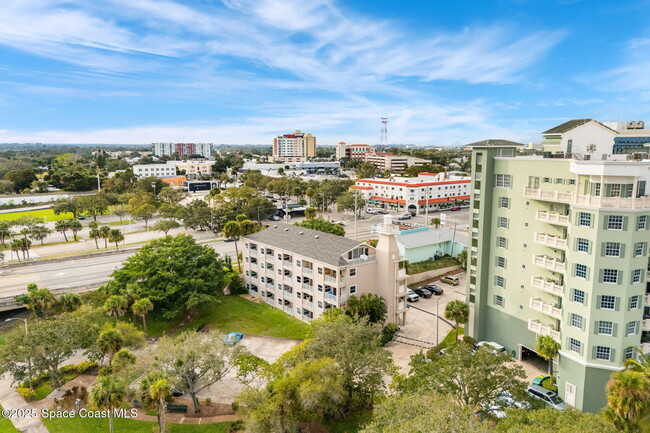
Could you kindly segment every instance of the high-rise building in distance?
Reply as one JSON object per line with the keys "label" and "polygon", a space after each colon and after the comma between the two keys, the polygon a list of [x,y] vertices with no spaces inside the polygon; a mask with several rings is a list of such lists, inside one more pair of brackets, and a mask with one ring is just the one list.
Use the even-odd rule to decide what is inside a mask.
{"label": "high-rise building in distance", "polygon": [[304,162],[316,156],[316,137],[309,133],[304,133],[297,129],[294,133],[281,135],[274,138],[273,147],[273,158],[276,161],[291,162]]}
{"label": "high-rise building in distance", "polygon": [[192,155],[200,155],[206,158],[209,158],[213,156],[213,147],[212,143],[153,143],[154,150],[153,151],[155,156],[171,156],[176,154],[179,158],[188,157]]}

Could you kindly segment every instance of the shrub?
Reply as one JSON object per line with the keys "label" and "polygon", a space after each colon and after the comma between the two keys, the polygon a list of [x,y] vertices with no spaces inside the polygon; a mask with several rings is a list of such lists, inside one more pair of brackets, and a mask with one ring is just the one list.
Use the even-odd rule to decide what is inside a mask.
{"label": "shrub", "polygon": [[231,407],[234,412],[237,412],[239,408],[239,403],[235,401],[231,403]]}
{"label": "shrub", "polygon": [[472,346],[476,346],[477,342],[475,339],[470,336],[465,335],[462,339],[465,343],[470,345]]}
{"label": "shrub", "polygon": [[399,328],[398,324],[393,323],[389,323],[383,328],[382,332],[381,341],[382,346],[385,345],[392,340],[394,336]]}
{"label": "shrub", "polygon": [[76,365],[76,371],[79,373],[85,373],[90,370],[96,367],[97,367],[98,363],[97,361],[85,361]]}
{"label": "shrub", "polygon": [[426,356],[429,359],[435,359],[436,356],[439,356],[440,351],[445,348],[447,346],[441,343],[428,350]]}
{"label": "shrub", "polygon": [[244,431],[244,422],[241,420],[236,420],[226,427],[226,433],[233,433],[241,431]]}
{"label": "shrub", "polygon": [[98,374],[100,376],[109,375],[112,373],[112,369],[110,366],[106,366],[99,369]]}
{"label": "shrub", "polygon": [[73,373],[73,372],[77,372],[77,365],[73,364],[63,365],[59,370],[64,374]]}
{"label": "shrub", "polygon": [[205,404],[208,406],[212,404],[212,402],[211,398],[206,398],[205,400]]}
{"label": "shrub", "polygon": [[32,389],[31,388],[20,385],[17,389],[17,391],[21,397],[27,401],[34,399],[36,396],[36,392]]}
{"label": "shrub", "polygon": [[555,377],[542,381],[542,385],[544,388],[556,393],[557,393],[558,389],[556,382]]}

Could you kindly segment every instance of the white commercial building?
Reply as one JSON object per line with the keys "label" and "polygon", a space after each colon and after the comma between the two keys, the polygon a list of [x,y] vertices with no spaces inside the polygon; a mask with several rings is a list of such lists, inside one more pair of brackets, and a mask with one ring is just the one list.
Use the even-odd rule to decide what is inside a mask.
{"label": "white commercial building", "polygon": [[209,158],[213,156],[213,143],[153,143],[155,156],[162,156],[166,155],[169,156],[176,155],[179,157],[187,157],[191,155],[200,155],[206,158]]}
{"label": "white commercial building", "polygon": [[164,164],[137,164],[132,166],[133,172],[135,176],[140,177],[155,177],[159,178],[176,176],[176,161],[169,161]]}

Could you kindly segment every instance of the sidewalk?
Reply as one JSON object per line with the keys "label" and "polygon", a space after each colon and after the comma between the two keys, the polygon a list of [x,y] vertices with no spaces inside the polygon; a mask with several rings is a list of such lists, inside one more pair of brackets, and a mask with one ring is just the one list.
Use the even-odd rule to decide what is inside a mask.
{"label": "sidewalk", "polygon": [[[0,378],[0,404],[5,409],[28,409],[33,408],[31,405],[25,402],[11,385],[11,380],[8,373]],[[43,424],[40,417],[36,417],[34,418],[11,418],[11,421],[19,431],[29,433],[50,433]]]}

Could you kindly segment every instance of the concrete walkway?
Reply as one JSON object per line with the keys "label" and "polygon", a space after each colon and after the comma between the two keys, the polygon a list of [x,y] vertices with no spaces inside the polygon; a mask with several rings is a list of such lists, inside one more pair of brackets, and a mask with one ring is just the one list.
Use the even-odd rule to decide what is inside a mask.
{"label": "concrete walkway", "polygon": [[[3,409],[25,409],[23,410],[35,409],[29,404],[25,402],[21,396],[17,393],[15,389],[11,387],[11,379],[8,373],[0,377],[0,405],[2,405]],[[40,416],[33,417],[11,418],[10,420],[19,431],[29,433],[49,433],[49,432],[42,422]],[[38,408],[37,412],[41,410]]]}

